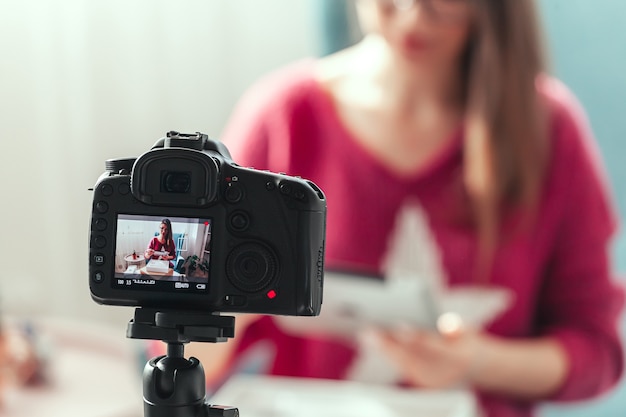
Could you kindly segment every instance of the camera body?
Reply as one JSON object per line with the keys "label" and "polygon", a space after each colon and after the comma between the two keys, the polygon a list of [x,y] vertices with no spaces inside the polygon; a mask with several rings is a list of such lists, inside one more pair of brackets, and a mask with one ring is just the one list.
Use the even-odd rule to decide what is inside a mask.
{"label": "camera body", "polygon": [[136,159],[109,160],[93,191],[89,259],[89,281],[92,298],[100,304],[131,306],[195,312],[235,312],[314,316],[319,314],[322,300],[326,217],[326,201],[322,191],[314,183],[300,178],[242,167],[233,162],[225,146],[201,133],[189,134],[170,132],[148,151]]}

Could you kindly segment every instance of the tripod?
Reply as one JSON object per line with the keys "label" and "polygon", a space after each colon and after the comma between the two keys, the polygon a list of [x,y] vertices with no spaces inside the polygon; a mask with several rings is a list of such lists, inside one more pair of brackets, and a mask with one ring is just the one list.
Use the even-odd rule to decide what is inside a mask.
{"label": "tripod", "polygon": [[166,355],[153,358],[148,361],[143,371],[143,387],[144,417],[239,417],[238,409],[233,407],[207,404],[206,396],[206,387],[204,370],[199,360],[195,358],[184,359],[184,344],[194,341],[201,342],[225,342],[229,338],[234,337],[235,318],[230,316],[222,316],[214,314],[173,311],[163,311],[145,308],[136,308],[133,320],[129,322],[127,329],[127,338],[161,340],[167,344],[167,351]]}

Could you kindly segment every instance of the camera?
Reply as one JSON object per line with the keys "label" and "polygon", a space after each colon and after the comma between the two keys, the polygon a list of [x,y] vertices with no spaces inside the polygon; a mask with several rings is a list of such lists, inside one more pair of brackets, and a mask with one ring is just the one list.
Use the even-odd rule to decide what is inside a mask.
{"label": "camera", "polygon": [[225,145],[200,132],[191,134],[168,132],[166,137],[159,139],[151,149],[137,158],[106,160],[106,170],[94,185],[89,244],[89,285],[92,298],[102,304],[200,312],[230,312],[314,316],[319,314],[322,301],[326,215],[326,201],[323,192],[312,182],[301,178],[240,166],[233,161]]}

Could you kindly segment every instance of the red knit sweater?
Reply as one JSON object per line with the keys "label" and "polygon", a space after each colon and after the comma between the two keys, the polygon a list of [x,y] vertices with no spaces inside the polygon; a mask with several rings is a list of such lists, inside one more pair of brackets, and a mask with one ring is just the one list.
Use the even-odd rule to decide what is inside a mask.
{"label": "red knit sweater", "polygon": [[[305,177],[313,181],[325,192],[328,204],[326,265],[331,268],[353,268],[377,273],[387,252],[397,214],[404,204],[417,201],[426,214],[433,241],[440,254],[440,267],[449,285],[467,284],[471,277],[477,250],[476,231],[472,223],[462,177],[462,137],[461,128],[449,146],[415,175],[400,177],[389,170],[359,144],[339,120],[332,99],[313,78],[314,61],[308,60],[286,67],[264,78],[251,88],[236,108],[222,138],[238,164]],[[495,285],[510,289],[515,295],[514,304],[486,329],[494,334],[510,338],[550,335],[558,339],[567,353],[571,365],[566,382],[553,399],[580,399],[598,394],[614,384],[622,372],[623,358],[616,323],[624,301],[623,294],[612,280],[608,248],[617,223],[600,157],[581,107],[564,86],[555,80],[546,78],[537,86],[551,108],[551,157],[539,213],[531,228],[522,233],[513,233],[514,214],[505,219],[502,232],[503,240],[497,251],[490,280]],[[279,329],[272,318],[265,317],[249,327],[238,343],[241,352],[261,340],[269,341],[276,353],[268,369],[271,374],[342,379],[354,356],[352,348],[338,341],[289,336]],[[532,415],[533,404],[479,392],[487,415],[502,417]]]}

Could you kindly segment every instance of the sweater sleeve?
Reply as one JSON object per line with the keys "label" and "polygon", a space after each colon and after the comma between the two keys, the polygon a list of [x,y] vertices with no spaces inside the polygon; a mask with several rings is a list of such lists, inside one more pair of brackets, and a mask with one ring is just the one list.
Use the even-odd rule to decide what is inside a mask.
{"label": "sweater sleeve", "polygon": [[567,378],[560,390],[554,396],[554,400],[573,400],[587,398],[600,394],[614,385],[623,371],[623,349],[618,331],[618,324],[624,301],[624,292],[613,275],[610,254],[611,239],[617,228],[617,219],[607,179],[600,156],[583,111],[573,96],[562,85],[559,92],[562,101],[556,110],[553,132],[557,138],[554,150],[556,178],[550,191],[561,197],[562,209],[552,256],[544,285],[540,294],[538,319],[541,332],[558,340],[567,355],[569,366]]}
{"label": "sweater sleeve", "polygon": [[312,80],[313,59],[303,59],[269,73],[253,84],[244,94],[236,105],[222,134],[221,140],[228,148],[235,162],[241,165],[261,169],[267,169],[277,172],[287,172],[292,142],[301,139],[294,137],[293,130],[298,118],[294,116],[302,106],[303,97],[307,96]]}
{"label": "sweater sleeve", "polygon": [[258,169],[268,169],[268,127],[266,123],[266,108],[264,101],[265,93],[258,88],[253,87],[238,101],[221,136],[221,140],[228,148],[234,161],[243,166],[254,167]]}

